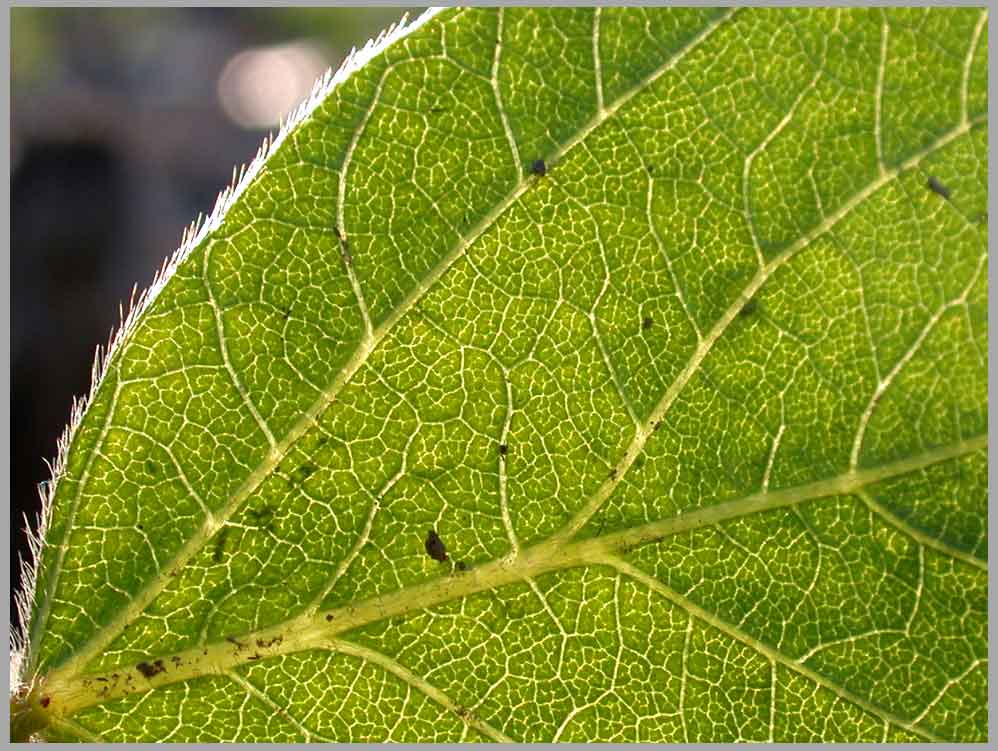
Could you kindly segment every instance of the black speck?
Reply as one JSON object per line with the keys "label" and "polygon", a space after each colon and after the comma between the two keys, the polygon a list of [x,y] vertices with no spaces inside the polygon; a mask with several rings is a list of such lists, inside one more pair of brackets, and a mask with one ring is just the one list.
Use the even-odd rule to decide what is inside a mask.
{"label": "black speck", "polygon": [[162,660],[156,660],[151,664],[148,662],[141,662],[136,665],[136,669],[146,678],[149,679],[160,673],[165,671]]}
{"label": "black speck", "polygon": [[648,174],[650,175],[654,173],[654,169],[653,165],[648,164],[646,169],[647,169]]}
{"label": "black speck", "polygon": [[229,531],[229,527],[223,527],[219,533],[214,547],[213,556],[213,561],[217,563],[222,560],[224,553],[226,541]]}
{"label": "black speck", "polygon": [[456,569],[459,571],[466,571],[468,568],[467,564],[463,561],[460,561],[456,563]]}
{"label": "black speck", "polygon": [[946,200],[950,200],[950,190],[937,179],[933,176],[930,176],[927,183],[928,188]]}
{"label": "black speck", "polygon": [[506,444],[500,444],[498,449],[501,456],[507,456],[508,454],[508,445]]}
{"label": "black speck", "polygon": [[444,544],[436,532],[437,531],[431,529],[429,532],[425,542],[425,547],[428,554],[435,560],[442,562],[447,560],[448,558]]}
{"label": "black speck", "polygon": [[225,636],[225,640],[233,644],[240,650],[245,648],[248,646],[245,644],[240,642],[232,636]]}
{"label": "black speck", "polygon": [[746,302],[739,312],[738,316],[745,317],[749,316],[755,311],[757,307],[757,303],[754,298]]}
{"label": "black speck", "polygon": [[660,429],[661,425],[661,421],[656,421],[653,425],[653,431],[657,431],[656,432]]}
{"label": "black speck", "polygon": [[642,329],[646,330],[650,329],[653,324],[653,321],[651,317],[645,317],[642,322]]}
{"label": "black speck", "polygon": [[617,476],[617,468],[612,468],[609,473],[609,475],[608,475],[611,480],[616,478]]}
{"label": "black speck", "polygon": [[158,473],[159,467],[157,463],[150,459],[147,459],[145,463],[145,467],[147,471],[151,475],[155,475]]}
{"label": "black speck", "polygon": [[336,225],[333,225],[332,230],[337,240],[342,240],[342,237],[341,233]]}
{"label": "black speck", "polygon": [[531,173],[538,176],[542,176],[546,175],[547,169],[544,159],[535,159],[531,165]]}
{"label": "black speck", "polygon": [[432,107],[430,110],[431,113],[436,114],[441,113],[446,111],[446,108],[442,107]]}
{"label": "black speck", "polygon": [[42,696],[39,702],[42,708],[47,708],[51,702],[50,697],[46,696]]}
{"label": "black speck", "polygon": [[331,622],[334,620],[334,616],[331,614],[327,614],[325,618],[325,619],[327,622]]}
{"label": "black speck", "polygon": [[261,655],[257,654],[253,654],[253,655],[247,657],[248,662],[249,661],[253,661],[261,659]]}
{"label": "black speck", "polygon": [[262,508],[256,509],[249,509],[246,514],[256,526],[271,529],[270,522],[274,513],[273,507],[269,506],[263,506]]}

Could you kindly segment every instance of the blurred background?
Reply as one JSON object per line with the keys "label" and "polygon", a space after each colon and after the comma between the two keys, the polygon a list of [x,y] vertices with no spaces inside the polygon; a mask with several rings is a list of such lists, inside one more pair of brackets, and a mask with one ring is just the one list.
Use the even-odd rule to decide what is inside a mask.
{"label": "blurred background", "polygon": [[147,9],[17,7],[11,10],[11,101],[12,481],[11,618],[18,622],[12,593],[21,586],[19,560],[29,554],[22,515],[34,523],[39,508],[38,483],[49,478],[46,462],[55,458],[57,440],[69,417],[73,397],[88,393],[95,349],[120,322],[119,304],[127,308],[133,286],[148,287],[163,259],[178,247],[183,230],[200,213],[209,213],[219,192],[230,182],[233,168],[251,161],[265,135],[308,94],[316,77],[408,12],[415,19],[422,8],[169,8]]}

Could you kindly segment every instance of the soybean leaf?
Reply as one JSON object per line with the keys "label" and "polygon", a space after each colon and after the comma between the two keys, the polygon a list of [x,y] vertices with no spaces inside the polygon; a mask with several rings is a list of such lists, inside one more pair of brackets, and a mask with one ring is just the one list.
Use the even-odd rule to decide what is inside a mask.
{"label": "soybean leaf", "polygon": [[144,741],[982,740],[987,737],[986,343],[987,12],[977,9],[514,9],[436,11],[373,46],[319,90],[183,248],[120,334],[85,409],[73,421],[54,481],[13,702],[15,737]]}

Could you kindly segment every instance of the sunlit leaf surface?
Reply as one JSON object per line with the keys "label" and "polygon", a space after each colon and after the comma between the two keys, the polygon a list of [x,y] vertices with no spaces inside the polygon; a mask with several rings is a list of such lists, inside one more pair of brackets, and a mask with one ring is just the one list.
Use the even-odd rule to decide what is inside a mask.
{"label": "sunlit leaf surface", "polygon": [[987,12],[972,8],[883,10],[533,9],[444,10],[381,47],[291,128],[223,214],[215,217],[117,346],[73,438],[56,486],[30,622],[25,678],[39,675],[21,716],[47,739],[303,741],[814,741],[984,741],[987,737],[987,119]]}

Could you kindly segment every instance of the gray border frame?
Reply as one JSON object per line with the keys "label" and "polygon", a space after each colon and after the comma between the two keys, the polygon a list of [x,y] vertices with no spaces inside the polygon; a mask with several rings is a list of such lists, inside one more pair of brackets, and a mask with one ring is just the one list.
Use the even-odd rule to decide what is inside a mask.
{"label": "gray border frame", "polygon": [[[326,7],[337,5],[398,7],[398,3],[379,0],[360,0],[348,3],[331,3],[318,0],[258,0],[254,2],[208,2],[204,0],[184,0],[180,2],[144,1],[125,3],[112,0],[62,0],[58,2],[27,0],[16,2],[5,0],[7,10],[0,19],[0,37],[3,41],[2,54],[8,73],[3,79],[2,113],[4,117],[1,160],[7,174],[10,168],[10,7],[95,7],[103,8],[156,7]],[[995,637],[995,593],[989,568],[989,610],[988,615],[989,659],[988,706],[989,740],[987,744],[966,744],[972,746],[990,746],[994,738],[998,712],[994,700],[994,684],[998,671],[990,656],[990,645]],[[11,252],[10,229],[10,180],[4,182],[7,262],[2,279],[2,291],[8,302],[4,309],[7,320],[4,332],[8,364],[5,374],[5,391],[10,395],[10,264]],[[490,2],[465,3],[480,6],[586,6],[603,5],[626,6],[663,6],[675,3],[622,0],[618,2],[529,2],[517,0],[508,3]],[[998,473],[989,453],[988,471],[989,487],[988,512],[989,560],[995,560],[995,538],[998,531],[990,492]],[[791,4],[795,6],[853,6],[896,7],[900,5],[920,7],[937,6],[941,3],[921,2],[892,3],[879,0],[869,3],[853,1],[824,3],[805,0]],[[992,336],[998,322],[998,312],[989,305],[988,392],[989,402],[994,402],[996,390],[991,377],[995,360]],[[734,747],[738,744],[605,744],[606,748],[672,747],[709,749]],[[684,6],[772,6],[780,3],[685,0]],[[996,214],[995,175],[989,162],[988,214]],[[988,97],[995,102],[996,77],[992,66],[991,39],[989,34]],[[956,0],[945,4],[951,6],[996,8],[995,1]],[[583,748],[588,744],[512,744],[518,747],[562,749]],[[784,746],[865,748],[874,744],[779,744]],[[8,598],[3,607],[9,655],[10,633],[10,603]],[[226,748],[231,744],[176,744],[188,748]],[[988,265],[989,303],[997,272],[993,265]],[[9,743],[9,703],[3,703],[3,720]],[[461,751],[477,744],[438,744],[438,748],[452,748]],[[5,475],[9,478],[11,474],[10,445],[4,456]],[[995,140],[995,124],[989,120],[988,127],[989,152]],[[933,744],[896,744],[897,748],[934,748]],[[9,549],[11,542],[11,528],[4,525],[2,538]],[[989,419],[989,444],[998,434],[998,427]],[[157,744],[121,744],[128,747],[154,749]],[[276,748],[294,748],[305,744],[266,744]],[[426,748],[431,744],[398,744],[402,748]],[[11,413],[9,398],[3,408],[9,425]],[[11,502],[9,481],[3,491],[9,508]],[[4,671],[9,685],[10,658],[5,661]],[[993,237],[989,232],[988,241],[989,256],[994,249]],[[346,748],[361,744],[322,744]],[[58,748],[71,748],[71,744],[51,744]],[[6,573],[9,590],[12,572],[8,569]],[[459,5],[454,2],[440,2],[445,6]],[[9,433],[8,444],[12,443],[14,437]]]}

